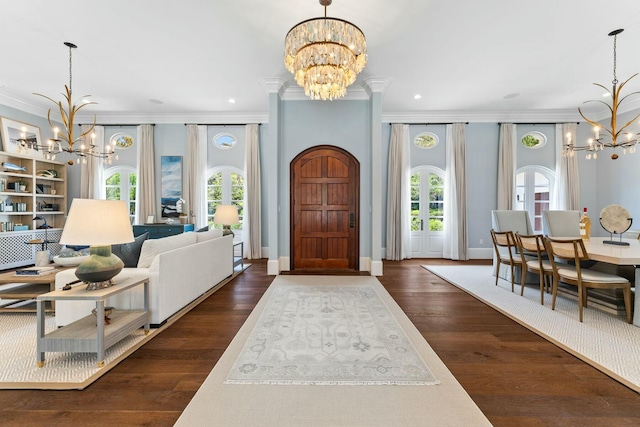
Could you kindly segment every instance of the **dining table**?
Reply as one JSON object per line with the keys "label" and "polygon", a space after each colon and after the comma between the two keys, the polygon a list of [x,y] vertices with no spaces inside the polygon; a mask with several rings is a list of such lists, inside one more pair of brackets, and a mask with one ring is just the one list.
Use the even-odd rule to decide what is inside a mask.
{"label": "dining table", "polygon": [[[640,283],[640,240],[634,239],[621,238],[618,236],[612,237],[592,237],[588,240],[584,242],[589,258],[595,261],[604,262],[621,266],[633,266],[635,269],[635,284]],[[634,303],[636,308],[634,311],[633,322],[634,325],[640,327],[640,293],[636,287]],[[624,245],[608,243],[604,243],[605,241],[623,243],[628,243],[628,245]]]}

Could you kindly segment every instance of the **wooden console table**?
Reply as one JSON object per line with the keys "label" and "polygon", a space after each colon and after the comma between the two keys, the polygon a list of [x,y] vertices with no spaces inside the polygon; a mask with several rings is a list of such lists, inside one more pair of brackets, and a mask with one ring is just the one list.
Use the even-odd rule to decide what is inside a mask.
{"label": "wooden console table", "polygon": [[[149,276],[141,273],[126,278],[110,287],[102,289],[87,291],[85,284],[77,285],[66,291],[58,290],[37,296],[37,362],[39,367],[43,367],[45,362],[45,352],[86,352],[97,353],[98,367],[104,367],[104,351],[118,342],[134,331],[144,326],[145,333],[149,333]],[[81,301],[96,301],[96,315],[90,314],[74,322],[47,334],[45,332],[45,314],[44,305],[46,301],[56,301],[58,300]],[[144,310],[122,310],[116,309],[111,315],[111,322],[106,326],[104,316],[105,302],[109,297],[139,285],[144,285]]]}

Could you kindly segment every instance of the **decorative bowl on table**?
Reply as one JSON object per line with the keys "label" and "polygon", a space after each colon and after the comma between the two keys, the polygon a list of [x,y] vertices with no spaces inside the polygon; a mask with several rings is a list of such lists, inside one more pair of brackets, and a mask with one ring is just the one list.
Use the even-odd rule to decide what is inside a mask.
{"label": "decorative bowl on table", "polygon": [[57,255],[53,257],[53,262],[57,265],[66,267],[70,267],[77,266],[84,261],[90,257],[88,251],[82,250],[81,251],[63,250]]}

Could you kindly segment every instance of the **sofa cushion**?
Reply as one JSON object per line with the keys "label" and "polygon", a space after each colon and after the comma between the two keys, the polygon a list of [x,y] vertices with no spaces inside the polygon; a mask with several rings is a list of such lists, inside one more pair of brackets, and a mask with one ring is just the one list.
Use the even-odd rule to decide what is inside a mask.
{"label": "sofa cushion", "polygon": [[124,266],[129,268],[136,267],[140,256],[143,243],[147,240],[149,236],[149,232],[147,232],[135,238],[134,242],[123,244],[112,245],[112,253],[119,257],[124,262]]}
{"label": "sofa cushion", "polygon": [[149,268],[156,255],[165,252],[196,243],[196,233],[190,232],[180,234],[157,239],[148,239],[143,243],[141,252],[137,267],[140,268]]}
{"label": "sofa cushion", "polygon": [[223,233],[223,229],[211,229],[211,230],[203,232],[197,233],[196,236],[196,240],[198,243],[210,240],[217,238],[222,237]]}

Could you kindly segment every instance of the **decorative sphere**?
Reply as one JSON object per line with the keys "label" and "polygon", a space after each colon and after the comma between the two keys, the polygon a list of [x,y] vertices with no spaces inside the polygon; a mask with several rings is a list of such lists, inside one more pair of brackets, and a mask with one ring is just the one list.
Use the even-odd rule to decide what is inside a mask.
{"label": "decorative sphere", "polygon": [[70,159],[72,160],[68,160],[67,162],[69,165],[73,165],[74,164],[74,160]]}
{"label": "decorative sphere", "polygon": [[611,159],[614,160],[618,159],[619,156],[615,153],[614,152],[611,156]]}

